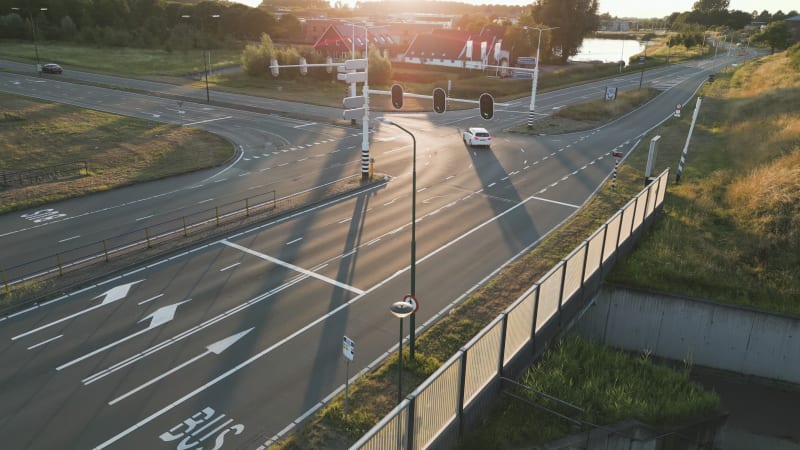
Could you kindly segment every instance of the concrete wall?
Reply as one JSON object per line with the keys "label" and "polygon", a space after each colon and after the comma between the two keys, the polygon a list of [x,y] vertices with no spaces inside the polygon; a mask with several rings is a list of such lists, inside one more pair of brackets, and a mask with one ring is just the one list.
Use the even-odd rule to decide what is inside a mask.
{"label": "concrete wall", "polygon": [[689,360],[694,364],[796,383],[800,383],[800,318],[756,311],[749,309],[700,300],[621,288],[605,285],[593,300],[593,304],[576,326],[576,332],[613,347],[636,351],[651,351],[653,355],[678,361]]}

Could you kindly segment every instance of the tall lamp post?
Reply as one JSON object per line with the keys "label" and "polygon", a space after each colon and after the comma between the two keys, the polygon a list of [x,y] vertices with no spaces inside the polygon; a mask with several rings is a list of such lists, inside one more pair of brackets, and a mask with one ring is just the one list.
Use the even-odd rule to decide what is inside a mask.
{"label": "tall lamp post", "polygon": [[539,31],[539,35],[537,43],[536,61],[534,71],[532,85],[532,89],[527,126],[529,129],[533,126],[535,106],[536,93],[538,82],[539,64],[540,52],[541,36],[543,31],[548,31],[560,28],[560,27],[541,28],[527,27],[523,28],[527,30],[530,29]]}
{"label": "tall lamp post", "polygon": [[[39,73],[41,72],[41,67],[36,38],[36,32],[34,16],[29,8],[28,13],[31,24],[32,34],[32,38],[35,52],[36,64],[36,72]],[[12,7],[11,9],[14,11],[21,11],[20,7]],[[40,11],[46,11],[49,9],[46,7],[42,7],[37,9]]]}
{"label": "tall lamp post", "polygon": [[[412,204],[411,227],[411,251],[410,274],[410,295],[416,299],[415,288],[416,256],[416,240],[415,236],[416,212],[416,140],[414,134],[402,126],[387,118],[381,117],[377,117],[376,121],[386,124],[395,126],[411,136],[413,144],[412,159]],[[410,319],[410,335],[409,352],[412,362],[415,356],[415,314],[411,314]]]}
{"label": "tall lamp post", "polygon": [[[207,99],[207,103],[210,103],[210,98],[209,81],[208,81],[211,64],[210,57],[210,50],[206,49],[203,56],[204,62],[204,74],[206,91]],[[208,17],[215,19],[222,17],[218,14],[213,14]],[[200,23],[201,27],[201,33],[205,34],[204,33],[204,29],[203,22],[202,19]],[[191,15],[185,14],[180,17],[187,19],[191,18]]]}
{"label": "tall lamp post", "polygon": [[398,351],[398,404],[402,402],[402,368],[403,352],[402,348],[403,334],[403,318],[404,318],[410,315],[413,319],[413,311],[414,307],[409,303],[401,301],[398,301],[393,303],[390,307],[391,313],[400,319],[400,329]]}

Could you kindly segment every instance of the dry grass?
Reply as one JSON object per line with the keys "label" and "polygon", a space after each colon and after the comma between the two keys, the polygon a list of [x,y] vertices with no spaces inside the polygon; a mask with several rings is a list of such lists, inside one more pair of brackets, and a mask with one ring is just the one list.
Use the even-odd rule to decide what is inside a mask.
{"label": "dry grass", "polygon": [[157,123],[63,105],[36,101],[0,93],[5,119],[0,120],[0,146],[3,150],[0,170],[17,171],[77,161],[88,161],[89,175],[75,179],[0,190],[0,213],[83,195],[139,182],[156,179],[219,165],[233,154],[232,145],[220,137],[195,129]]}
{"label": "dry grass", "polygon": [[[673,186],[667,195],[664,221],[658,222],[653,233],[640,243],[640,249],[619,265],[612,275],[614,281],[636,286],[727,302],[774,311],[800,314],[800,166],[800,73],[791,68],[789,59],[782,53],[757,60],[723,74],[703,92],[703,102],[680,185]],[[688,129],[690,114],[653,133],[662,135],[659,150],[660,166],[674,166],[679,159]],[[644,154],[634,154],[625,170],[642,170],[645,158]]]}

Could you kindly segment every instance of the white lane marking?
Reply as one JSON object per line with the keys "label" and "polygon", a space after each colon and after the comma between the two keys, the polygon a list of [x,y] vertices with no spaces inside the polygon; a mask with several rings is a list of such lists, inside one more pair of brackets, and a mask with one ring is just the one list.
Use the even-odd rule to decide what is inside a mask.
{"label": "white lane marking", "polygon": [[222,272],[228,270],[237,266],[241,264],[241,262],[238,262],[223,268],[218,271]]}
{"label": "white lane marking", "polygon": [[161,293],[163,294],[159,294],[146,300],[144,300],[140,302],[138,302],[138,305],[141,305],[155,300],[163,296],[165,294]]}
{"label": "white lane marking", "polygon": [[154,217],[154,214],[150,214],[152,215],[149,215],[135,219],[135,221],[139,221],[146,220],[150,218]]}
{"label": "white lane marking", "polygon": [[310,158],[306,157],[306,158],[298,159],[297,162],[302,162]]}
{"label": "white lane marking", "polygon": [[351,218],[346,218],[341,220],[337,223],[341,224],[345,223],[353,219]]}
{"label": "white lane marking", "polygon": [[304,238],[300,237],[286,243],[286,245],[290,245],[297,242],[301,241]]}
{"label": "white lane marking", "polygon": [[249,172],[245,172],[238,175],[240,177],[242,177],[250,174],[252,172],[247,171]]}
{"label": "white lane marking", "polygon": [[214,183],[216,183],[222,182],[228,179],[226,178],[221,178],[223,179],[215,180]]}
{"label": "white lane marking", "polygon": [[490,188],[496,185],[496,182],[494,182],[490,183],[487,187],[488,188]]}
{"label": "white lane marking", "polygon": [[376,238],[366,243],[365,246],[371,246],[371,245],[376,243],[380,241],[382,239],[380,238]]}
{"label": "white lane marking", "polygon": [[293,128],[299,128],[314,125],[317,123],[315,122],[312,122],[304,124],[294,126]]}
{"label": "white lane marking", "polygon": [[219,355],[238,341],[255,328],[253,327],[218,341],[212,344],[208,345],[206,351],[173,368],[166,372],[154,378],[132,390],[114,399],[108,403],[111,406],[120,401],[138,392],[200,359],[213,353]]}
{"label": "white lane marking", "polygon": [[451,179],[455,177],[454,175],[451,175],[445,178],[446,181]]}
{"label": "white lane marking", "polygon": [[144,279],[116,286],[103,293],[92,298],[92,300],[102,297],[104,297],[103,301],[98,304],[48,323],[13,337],[10,339],[13,341],[37,332],[68,320],[114,302],[122,299],[126,297],[131,287],[134,285],[144,281]]}
{"label": "white lane marking", "polygon": [[501,181],[505,181],[509,179],[509,176],[505,176],[507,177],[503,177],[501,180]]}
{"label": "white lane marking", "polygon": [[427,189],[427,187],[423,187],[423,188],[417,190],[418,193],[422,192]]}
{"label": "white lane marking", "polygon": [[319,280],[350,291],[362,295],[364,291],[316,273],[277,259],[256,251],[222,239],[221,243],[240,250],[241,251],[282,266]]}
{"label": "white lane marking", "polygon": [[71,361],[56,367],[56,371],[60,371],[89,358],[108,349],[134,338],[173,320],[176,311],[179,305],[190,301],[192,299],[188,299],[183,301],[162,307],[153,312],[137,322],[138,323],[146,321],[150,321],[149,325],[145,328],[139,331],[133,333],[125,337],[99,348]]}
{"label": "white lane marking", "polygon": [[[101,450],[109,446],[193,397],[232,375],[267,354],[282,346],[319,324],[363,298],[365,294],[381,287],[408,270],[411,266],[407,266],[375,285],[363,294],[361,294],[308,324],[280,341],[252,356],[239,364],[166,406],[95,447],[95,450]],[[530,197],[499,214],[487,220],[460,236],[435,250],[418,261],[418,263],[426,260],[443,251],[492,222],[496,221],[535,197]],[[219,241],[225,243],[227,241]],[[527,251],[532,247],[528,247]]]}
{"label": "white lane marking", "polygon": [[62,243],[79,238],[80,238],[80,235],[76,235],[74,236],[60,240],[59,239],[58,243]]}
{"label": "white lane marking", "polygon": [[197,202],[197,204],[201,204],[213,201],[214,199],[212,198],[211,198]]}
{"label": "white lane marking", "polygon": [[[557,201],[538,197],[530,197],[533,199],[537,200],[551,203],[563,206],[565,206],[577,209],[581,207],[578,205],[571,204]],[[543,190],[539,192],[543,192],[545,190]]]}
{"label": "white lane marking", "polygon": [[[393,198],[392,200],[383,204],[383,206],[388,206],[394,203],[397,199],[398,198]],[[348,219],[346,220],[351,220],[349,219]]]}
{"label": "white lane marking", "polygon": [[60,335],[56,336],[41,342],[28,347],[27,350],[31,350],[47,344],[60,338],[64,336],[63,335]]}
{"label": "white lane marking", "polygon": [[278,167],[282,167],[288,165],[288,163],[282,163],[278,165]]}
{"label": "white lane marking", "polygon": [[222,120],[228,119],[234,117],[232,116],[228,116],[224,117],[209,119],[201,121],[192,122],[190,123],[184,124],[184,126],[188,126],[205,123]]}

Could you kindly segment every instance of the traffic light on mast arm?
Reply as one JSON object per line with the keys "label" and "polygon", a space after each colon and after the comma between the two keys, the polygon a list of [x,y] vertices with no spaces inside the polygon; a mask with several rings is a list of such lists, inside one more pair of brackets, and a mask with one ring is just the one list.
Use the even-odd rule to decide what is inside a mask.
{"label": "traffic light on mast arm", "polygon": [[436,113],[444,113],[446,109],[446,94],[443,88],[435,88],[433,92],[433,108]]}
{"label": "traffic light on mast arm", "polygon": [[480,115],[483,119],[488,120],[493,117],[493,97],[487,93],[483,93],[479,98]]}
{"label": "traffic light on mast arm", "polygon": [[391,87],[391,100],[392,104],[395,109],[401,109],[403,105],[403,89],[401,85],[397,84],[393,84]]}

